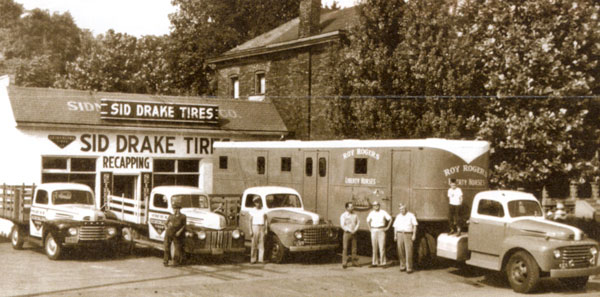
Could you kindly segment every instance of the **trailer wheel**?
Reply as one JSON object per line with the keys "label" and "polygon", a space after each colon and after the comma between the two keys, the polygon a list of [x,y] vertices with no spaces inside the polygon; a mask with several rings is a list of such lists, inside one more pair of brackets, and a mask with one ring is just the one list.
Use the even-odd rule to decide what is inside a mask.
{"label": "trailer wheel", "polygon": [[589,276],[586,276],[582,277],[563,278],[559,278],[559,281],[568,287],[572,289],[581,289],[585,287],[589,279]]}
{"label": "trailer wheel", "polygon": [[429,233],[425,233],[417,237],[416,242],[416,254],[415,252],[416,259],[416,263],[419,268],[428,268],[434,265],[436,258],[436,241],[434,237]]}
{"label": "trailer wheel", "polygon": [[276,235],[273,235],[273,239],[271,244],[269,256],[270,262],[277,263],[282,263],[287,255],[287,248],[284,246]]}
{"label": "trailer wheel", "polygon": [[59,260],[62,254],[62,249],[61,245],[57,242],[53,234],[51,232],[46,235],[45,243],[44,241],[44,247],[47,257],[52,260]]}
{"label": "trailer wheel", "polygon": [[537,286],[539,279],[539,268],[535,260],[531,255],[523,251],[519,251],[511,256],[506,266],[506,270],[508,281],[515,292],[522,293],[527,293],[532,291]]}
{"label": "trailer wheel", "polygon": [[16,226],[13,226],[11,233],[11,242],[13,249],[18,250],[22,249],[24,242],[22,235],[23,235],[22,232],[19,227],[15,225]]}

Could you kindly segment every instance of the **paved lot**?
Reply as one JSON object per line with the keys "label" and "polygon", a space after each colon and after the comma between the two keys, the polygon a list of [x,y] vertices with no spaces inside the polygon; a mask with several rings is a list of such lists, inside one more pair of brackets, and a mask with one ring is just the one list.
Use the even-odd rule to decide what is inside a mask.
{"label": "paved lot", "polygon": [[[27,245],[23,251],[14,251],[8,241],[1,239],[0,244],[0,253],[2,257],[0,264],[0,287],[2,296],[26,295],[61,296],[305,296],[379,296],[388,295],[421,296],[520,296],[512,291],[501,274],[478,269],[456,268],[445,262],[435,268],[410,274],[399,273],[397,265],[386,268],[366,268],[371,259],[362,256],[359,261],[364,267],[343,269],[339,263],[339,254],[335,260],[304,256],[294,256],[285,264],[249,265],[247,257],[235,259],[194,258],[189,265],[176,268],[162,266],[161,252],[138,248],[135,255],[115,257],[102,255],[102,251],[96,251],[91,257],[88,253],[78,252],[70,253],[66,259],[59,261],[49,261],[41,249]],[[583,291],[571,291],[556,281],[546,280],[535,295],[552,296],[600,296],[600,277],[594,277]]]}

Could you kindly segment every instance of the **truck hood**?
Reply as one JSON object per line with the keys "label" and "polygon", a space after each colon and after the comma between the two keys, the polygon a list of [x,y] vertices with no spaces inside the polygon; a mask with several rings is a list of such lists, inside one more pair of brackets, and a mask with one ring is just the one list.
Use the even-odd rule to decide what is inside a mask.
{"label": "truck hood", "polygon": [[296,208],[279,208],[272,210],[268,210],[267,215],[269,221],[286,222],[298,224],[311,224],[316,225],[320,223],[320,218],[318,214]]}
{"label": "truck hood", "polygon": [[199,208],[182,208],[181,211],[187,218],[188,225],[192,225],[198,227],[220,230],[226,228],[226,221],[224,216],[214,213],[207,209]]}
{"label": "truck hood", "polygon": [[583,232],[579,229],[572,226],[552,221],[542,218],[524,218],[522,219],[518,219],[509,224],[509,228],[513,233],[523,235],[545,237],[563,240],[583,240]]}
{"label": "truck hood", "polygon": [[96,209],[94,205],[68,204],[54,206],[48,213],[49,219],[70,219],[80,221],[100,221],[106,218],[103,212],[97,209]]}

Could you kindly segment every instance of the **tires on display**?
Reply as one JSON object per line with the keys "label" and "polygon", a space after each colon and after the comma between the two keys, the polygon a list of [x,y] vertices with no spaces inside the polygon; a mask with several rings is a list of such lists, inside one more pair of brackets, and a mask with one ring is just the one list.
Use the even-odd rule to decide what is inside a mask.
{"label": "tires on display", "polygon": [[525,251],[520,251],[513,254],[510,258],[506,266],[506,270],[508,281],[515,292],[524,293],[530,292],[536,288],[539,280],[539,267],[533,257]]}
{"label": "tires on display", "polygon": [[61,245],[57,241],[52,233],[48,233],[46,236],[44,244],[44,249],[46,254],[48,258],[52,260],[59,260],[62,254],[62,249]]}
{"label": "tires on display", "polygon": [[24,240],[22,232],[19,227],[15,226],[13,226],[10,237],[11,239],[11,244],[13,248],[14,249],[18,250],[22,249],[23,243],[24,245]]}
{"label": "tires on display", "polygon": [[563,278],[561,278],[558,280],[566,286],[572,289],[581,289],[585,287],[589,279],[589,276],[585,276],[581,277]]}
{"label": "tires on display", "polygon": [[273,235],[273,237],[270,249],[269,258],[270,262],[275,263],[282,263],[284,260],[288,252],[286,247],[284,246],[276,235]]}

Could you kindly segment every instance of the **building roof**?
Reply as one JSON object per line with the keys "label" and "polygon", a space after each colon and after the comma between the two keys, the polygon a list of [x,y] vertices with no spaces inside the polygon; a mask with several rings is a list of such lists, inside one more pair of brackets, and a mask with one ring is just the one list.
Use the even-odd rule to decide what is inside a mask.
{"label": "building roof", "polygon": [[325,42],[339,37],[342,32],[347,31],[354,25],[358,23],[358,12],[356,6],[351,7],[326,13],[322,13],[320,17],[320,34],[304,38],[299,38],[299,18],[294,19],[270,31],[251,39],[223,54],[208,61],[210,63],[215,63],[238,58],[266,53]]}
{"label": "building roof", "polygon": [[[175,129],[214,130],[227,133],[232,132],[264,134],[275,133],[279,134],[287,133],[287,129],[274,105],[269,102],[260,102],[243,100],[196,97],[164,96],[140,94],[113,93],[60,89],[34,88],[7,86],[8,99],[11,105],[15,120],[18,126],[38,125],[53,126],[98,126],[102,128],[124,128],[128,127],[158,129],[162,128]],[[160,122],[154,121],[101,119],[101,99],[118,100],[162,104],[174,104],[207,105],[218,106],[219,118],[217,123],[182,123],[166,121]]]}

